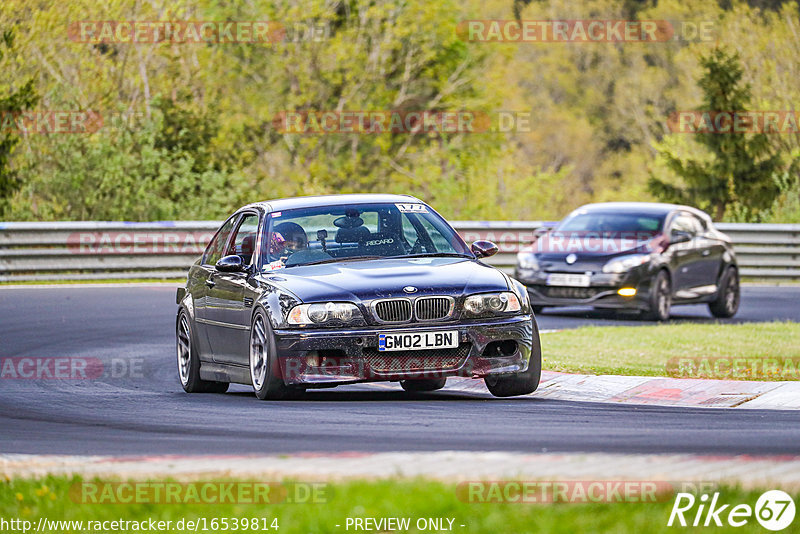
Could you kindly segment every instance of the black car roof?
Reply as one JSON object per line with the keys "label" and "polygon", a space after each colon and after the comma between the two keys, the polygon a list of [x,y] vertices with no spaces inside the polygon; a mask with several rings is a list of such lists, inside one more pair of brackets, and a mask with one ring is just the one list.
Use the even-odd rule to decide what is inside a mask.
{"label": "black car roof", "polygon": [[574,212],[586,211],[587,212],[606,212],[633,213],[663,216],[677,210],[684,210],[692,213],[704,219],[710,220],[709,215],[702,211],[693,207],[681,205],[665,203],[637,202],[608,202],[606,203],[600,203],[588,204],[577,208]]}
{"label": "black car roof", "polygon": [[300,208],[314,207],[330,205],[355,204],[380,203],[421,203],[422,201],[410,195],[380,194],[341,194],[337,195],[326,195],[294,197],[256,202],[243,207],[242,209],[258,207],[267,211],[279,211]]}

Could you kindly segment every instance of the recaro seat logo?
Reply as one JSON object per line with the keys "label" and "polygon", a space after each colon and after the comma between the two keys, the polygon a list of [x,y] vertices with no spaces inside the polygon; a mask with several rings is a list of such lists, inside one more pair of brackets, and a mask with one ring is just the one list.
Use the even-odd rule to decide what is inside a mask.
{"label": "recaro seat logo", "polygon": [[758,498],[754,510],[749,504],[720,504],[720,492],[715,492],[709,500],[709,494],[702,494],[697,500],[692,493],[677,493],[667,526],[696,527],[701,526],[705,527],[712,526],[722,527],[725,523],[732,527],[740,527],[746,525],[754,516],[758,523],[764,528],[771,531],[782,531],[792,524],[796,514],[795,504],[791,496],[780,490],[771,490],[764,493]]}
{"label": "recaro seat logo", "polygon": [[365,245],[370,246],[375,246],[394,243],[394,239],[392,238],[387,238],[383,239],[367,241],[366,240]]}

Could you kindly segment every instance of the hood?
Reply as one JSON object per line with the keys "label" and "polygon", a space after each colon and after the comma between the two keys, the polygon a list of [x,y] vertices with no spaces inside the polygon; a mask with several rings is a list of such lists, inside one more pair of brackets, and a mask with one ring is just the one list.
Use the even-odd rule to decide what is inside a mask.
{"label": "hood", "polygon": [[[276,285],[298,296],[303,302],[328,301],[359,301],[400,296],[443,295],[458,296],[472,293],[509,290],[508,279],[503,273],[494,268],[474,260],[458,258],[398,258],[382,260],[349,261],[316,265],[291,267],[261,274],[263,278],[271,284]],[[417,291],[411,294],[403,291],[405,286],[415,286]]]}
{"label": "hood", "polygon": [[[563,233],[549,233],[539,238],[531,245],[521,251],[535,253],[544,270],[555,269],[553,270],[582,272],[589,270],[595,270],[613,257],[631,254],[643,253],[648,254],[660,247],[661,234],[648,232],[633,232],[611,233],[601,235],[596,232],[567,232]],[[574,255],[568,263],[567,257]]]}
{"label": "hood", "polygon": [[522,249],[522,251],[531,252],[545,256],[562,257],[573,253],[581,257],[607,257],[621,254],[644,253],[651,252],[653,243],[662,234],[651,232],[614,232],[603,234],[595,232],[551,232],[540,237],[529,246]]}

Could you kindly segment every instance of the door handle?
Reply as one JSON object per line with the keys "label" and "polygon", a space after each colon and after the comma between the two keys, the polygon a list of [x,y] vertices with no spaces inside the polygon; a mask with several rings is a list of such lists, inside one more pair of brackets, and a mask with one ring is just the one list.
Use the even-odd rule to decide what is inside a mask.
{"label": "door handle", "polygon": [[211,278],[207,278],[209,279],[206,279],[205,283],[209,288],[213,288],[215,285],[215,283],[213,279]]}
{"label": "door handle", "polygon": [[702,251],[702,256],[709,256],[711,252],[710,250],[706,249]]}

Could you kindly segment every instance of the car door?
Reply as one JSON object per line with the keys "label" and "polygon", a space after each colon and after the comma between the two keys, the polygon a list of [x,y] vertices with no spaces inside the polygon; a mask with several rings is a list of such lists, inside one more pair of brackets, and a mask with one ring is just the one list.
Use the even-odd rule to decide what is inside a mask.
{"label": "car door", "polygon": [[715,238],[710,234],[705,222],[695,216],[693,216],[698,227],[697,246],[700,256],[696,276],[698,286],[705,288],[705,292],[712,292],[716,289],[717,279],[721,269],[725,248],[722,242]]}
{"label": "car door", "polygon": [[216,272],[214,265],[224,254],[234,226],[239,216],[232,216],[219,229],[206,248],[199,266],[195,273],[196,278],[193,284],[192,292],[194,303],[196,336],[200,354],[202,359],[213,359],[212,350],[209,342],[208,331],[208,310],[209,286],[213,284],[213,276]]}
{"label": "car door", "polygon": [[[674,244],[669,245],[673,259],[672,286],[674,296],[681,297],[681,292],[685,292],[698,284],[697,274],[699,263],[701,259],[700,253],[697,247],[697,228],[690,214],[683,212],[679,212],[671,220],[669,233],[670,239]],[[689,235],[689,240],[684,242],[674,242],[675,236],[683,233]]]}
{"label": "car door", "polygon": [[[249,359],[248,346],[249,340],[250,317],[254,300],[251,296],[247,298],[249,280],[252,272],[220,272],[215,269],[210,276],[206,313],[208,338],[216,362],[241,365],[248,365]],[[223,255],[239,255],[247,267],[254,266],[256,244],[258,240],[259,216],[257,212],[243,212],[238,220],[235,229]]]}

